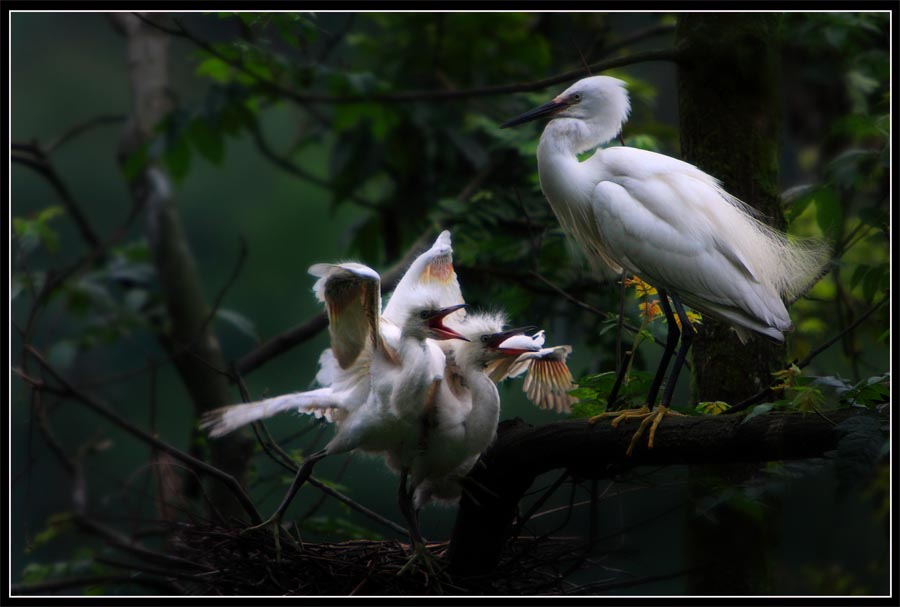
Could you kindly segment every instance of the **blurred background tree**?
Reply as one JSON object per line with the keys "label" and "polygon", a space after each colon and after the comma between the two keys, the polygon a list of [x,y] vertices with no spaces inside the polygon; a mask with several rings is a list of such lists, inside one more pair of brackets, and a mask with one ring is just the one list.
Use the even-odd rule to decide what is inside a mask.
{"label": "blurred background tree", "polygon": [[[245,379],[250,399],[312,386],[318,354],[328,342],[305,269],[314,262],[353,258],[387,271],[443,228],[453,231],[455,265],[468,302],[507,309],[514,323],[544,326],[553,342],[574,344],[570,365],[580,382],[575,417],[602,411],[610,373],[630,348],[635,370],[652,371],[666,327],[654,315],[653,296],[621,285],[618,276],[597,276],[566,241],[538,186],[535,157],[537,129],[500,130],[497,125],[594,70],[627,80],[634,110],[623,135],[625,144],[673,155],[708,134],[736,138],[700,117],[686,127],[685,92],[676,83],[676,15],[612,13],[318,13],[130,15],[13,13],[12,21],[12,457],[13,579],[32,585],[73,577],[91,578],[74,588],[90,593],[179,592],[186,588],[152,578],[155,588],[136,588],[110,553],[110,539],[136,538],[165,553],[173,522],[242,515],[246,505],[219,482],[204,486],[161,445],[135,440],[121,423],[107,424],[73,401],[96,399],[138,430],[235,475],[263,514],[275,508],[290,474],[265,455],[249,431],[231,443],[209,445],[195,427],[203,409],[242,399],[234,380]],[[889,22],[887,13],[771,14],[764,36],[781,67],[756,80],[773,101],[769,161],[778,177],[765,185],[772,204],[782,204],[788,231],[795,236],[824,236],[836,245],[830,273],[791,309],[797,326],[785,358],[803,367],[782,382],[788,388],[743,404],[755,416],[774,409],[814,412],[850,406],[882,407],[887,398],[889,248]],[[572,535],[597,539],[568,590],[673,594],[705,591],[685,582],[695,564],[688,555],[685,520],[715,518],[720,503],[764,519],[777,496],[779,519],[765,539],[768,580],[747,583],[777,593],[882,593],[887,591],[887,444],[877,429],[850,427],[835,459],[767,464],[750,475],[689,490],[683,467],[634,468],[599,484],[573,474],[542,476],[529,499],[543,507],[528,529],[538,536],[566,524]],[[307,541],[403,536],[318,491],[302,491],[291,511]],[[350,455],[321,465],[321,483],[392,519],[395,480],[378,462]],[[283,417],[267,423],[274,439],[293,456],[313,452],[331,431],[312,419]],[[504,417],[546,424],[560,416],[531,409],[514,385],[501,387]],[[431,508],[422,517],[426,537],[448,538],[454,511]],[[694,403],[684,380],[674,400],[702,415],[725,408]],[[749,82],[704,62],[713,86]],[[739,406],[733,382],[717,382],[728,406]],[[636,372],[628,393],[639,399],[645,375]],[[723,533],[722,550],[741,550]],[[839,344],[819,352],[836,335]]]}

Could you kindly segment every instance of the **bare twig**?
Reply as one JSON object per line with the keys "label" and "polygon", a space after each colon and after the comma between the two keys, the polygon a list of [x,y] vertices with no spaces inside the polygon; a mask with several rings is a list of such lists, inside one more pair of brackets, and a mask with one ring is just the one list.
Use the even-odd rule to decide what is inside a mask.
{"label": "bare twig", "polygon": [[[610,312],[604,311],[578,299],[539,273],[532,271],[530,274],[577,306],[603,318],[607,319],[616,318],[616,314]],[[622,320],[622,327],[631,333],[636,334],[640,332],[640,328],[633,325]],[[657,344],[664,347],[665,343],[654,335],[653,339]],[[687,360],[684,365],[689,368]]]}
{"label": "bare twig", "polygon": [[126,116],[121,114],[101,114],[77,124],[71,127],[43,147],[44,154],[49,155],[76,137],[95,128],[95,127],[121,123],[126,119]]}
{"label": "bare twig", "polygon": [[[318,177],[307,171],[273,149],[264,136],[259,125],[256,121],[251,121],[248,127],[257,148],[263,156],[270,160],[274,165],[291,174],[312,184],[329,190],[333,186],[326,180]],[[349,193],[348,198],[356,204],[369,209],[377,209],[378,205],[354,193]]]}
{"label": "bare twig", "polygon": [[29,147],[33,157],[29,158],[21,154],[11,154],[12,162],[20,164],[33,170],[45,178],[55,190],[67,212],[72,218],[86,244],[93,250],[100,248],[101,242],[69,190],[59,175],[47,159],[43,151],[38,147],[33,145]]}
{"label": "bare twig", "polygon": [[238,500],[252,522],[257,523],[262,521],[251,501],[235,478],[219,469],[182,451],[146,432],[120,416],[105,404],[98,399],[77,389],[57,372],[35,348],[27,345],[27,350],[39,362],[43,369],[59,383],[67,393],[120,428],[141,440],[169,454],[191,468],[219,480],[229,488]]}
{"label": "bare twig", "polygon": [[201,338],[205,332],[207,327],[218,311],[227,292],[237,279],[242,269],[247,257],[247,245],[244,237],[239,237],[239,246],[238,257],[230,275],[217,294],[210,308],[209,312],[200,327],[197,338]]}

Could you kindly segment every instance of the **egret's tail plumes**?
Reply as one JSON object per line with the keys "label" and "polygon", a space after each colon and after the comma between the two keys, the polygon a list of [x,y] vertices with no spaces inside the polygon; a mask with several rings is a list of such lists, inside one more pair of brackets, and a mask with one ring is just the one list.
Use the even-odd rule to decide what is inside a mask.
{"label": "egret's tail plumes", "polygon": [[205,413],[201,420],[200,429],[209,430],[210,437],[220,437],[255,421],[268,418],[285,411],[295,410],[302,413],[312,414],[318,417],[324,417],[329,421],[334,421],[334,417],[339,417],[339,404],[335,401],[329,388],[323,388],[306,392],[288,394],[259,401],[222,407]]}
{"label": "egret's tail plumes", "polygon": [[726,200],[732,204],[749,228],[744,232],[745,242],[740,243],[742,251],[748,258],[758,279],[769,284],[789,303],[797,299],[815,283],[824,273],[831,254],[830,246],[827,242],[817,239],[790,240],[784,233],[762,222],[754,209],[719,187],[719,191]]}

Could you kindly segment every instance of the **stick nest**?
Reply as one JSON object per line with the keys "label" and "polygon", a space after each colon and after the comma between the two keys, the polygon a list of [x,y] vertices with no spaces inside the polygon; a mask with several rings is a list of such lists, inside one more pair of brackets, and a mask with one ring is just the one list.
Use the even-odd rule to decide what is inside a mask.
{"label": "stick nest", "polygon": [[523,539],[512,542],[508,555],[494,572],[479,578],[453,579],[447,572],[447,542],[429,543],[427,547],[439,571],[434,575],[417,562],[401,575],[400,572],[412,554],[409,544],[393,540],[352,540],[336,542],[306,542],[284,530],[280,537],[280,556],[271,529],[261,529],[244,532],[240,529],[205,525],[183,525],[174,537],[172,546],[174,555],[185,560],[184,576],[178,582],[187,594],[212,595],[362,595],[399,595],[525,594],[556,593],[561,589],[562,577],[556,569],[564,556],[572,557],[573,542]]}

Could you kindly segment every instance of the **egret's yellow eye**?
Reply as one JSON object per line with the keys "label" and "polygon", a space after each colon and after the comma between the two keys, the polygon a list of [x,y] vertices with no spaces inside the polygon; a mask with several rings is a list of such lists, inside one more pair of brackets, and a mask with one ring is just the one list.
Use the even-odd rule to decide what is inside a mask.
{"label": "egret's yellow eye", "polygon": [[575,93],[571,97],[574,102],[580,102],[582,97],[580,93]]}

